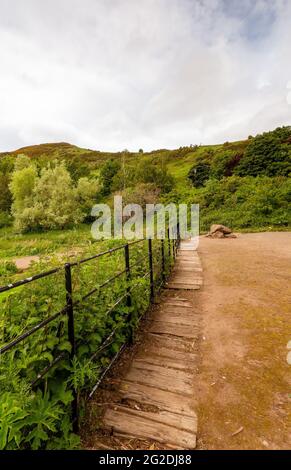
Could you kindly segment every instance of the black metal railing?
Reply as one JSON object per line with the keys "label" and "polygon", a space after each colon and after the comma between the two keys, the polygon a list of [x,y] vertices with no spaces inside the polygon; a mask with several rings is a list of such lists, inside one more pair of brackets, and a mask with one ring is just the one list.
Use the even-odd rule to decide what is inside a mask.
{"label": "black metal railing", "polygon": [[[102,370],[97,382],[87,396],[91,398],[103,379],[127,344],[133,343],[132,308],[133,301],[132,297],[134,289],[140,284],[132,282],[148,278],[149,284],[149,303],[153,302],[157,291],[165,284],[167,276],[166,267],[166,261],[175,259],[180,240],[179,228],[178,224],[173,235],[167,229],[167,239],[155,240],[148,239],[146,253],[131,262],[130,247],[143,243],[145,240],[136,240],[110,249],[75,262],[68,263],[64,265],[13,283],[0,287],[0,295],[17,287],[29,284],[57,273],[64,273],[66,299],[66,303],[64,307],[5,344],[0,349],[0,356],[16,347],[38,331],[45,328],[56,319],[67,316],[67,337],[70,344],[70,353],[62,352],[56,355],[50,363],[38,373],[36,377],[31,383],[33,387],[38,385],[41,380],[45,378],[49,371],[61,361],[66,359],[72,364],[79,345],[76,340],[75,321],[75,312],[76,308],[95,293],[110,285],[117,279],[124,276],[125,280],[124,291],[120,297],[106,311],[103,315],[108,315],[124,302],[127,309],[125,319],[130,325],[130,334],[126,341],[117,352],[106,367]],[[72,268],[105,256],[122,252],[123,249],[124,255],[124,268],[74,301],[74,291],[72,279]],[[90,360],[97,359],[113,342],[118,326],[115,326],[110,332],[95,352],[91,355]],[[78,391],[72,386],[73,397],[72,408],[72,415],[73,431],[78,432]],[[133,269],[147,263],[147,271],[133,275]]]}

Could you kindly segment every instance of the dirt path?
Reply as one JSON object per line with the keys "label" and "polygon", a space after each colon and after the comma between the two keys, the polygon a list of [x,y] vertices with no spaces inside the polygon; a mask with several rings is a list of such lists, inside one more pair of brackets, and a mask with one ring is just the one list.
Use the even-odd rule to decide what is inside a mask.
{"label": "dirt path", "polygon": [[242,234],[236,239],[215,240],[202,238],[199,249],[204,273],[204,289],[198,293],[203,322],[203,340],[201,344],[201,351],[202,362],[199,375],[198,411],[198,449],[291,449],[291,366],[287,364],[287,343],[291,338],[291,233],[274,233]]}
{"label": "dirt path", "polygon": [[[19,271],[19,272],[23,272],[31,267],[32,263],[38,263],[41,259],[49,261],[52,256],[44,256],[42,257],[38,255],[32,255],[30,256],[25,256],[18,258],[14,258],[13,261]],[[61,261],[65,258],[72,258],[78,256],[81,252],[82,254],[82,249],[78,248],[77,248],[73,250],[68,250],[68,252],[64,253],[58,253],[54,255]]]}

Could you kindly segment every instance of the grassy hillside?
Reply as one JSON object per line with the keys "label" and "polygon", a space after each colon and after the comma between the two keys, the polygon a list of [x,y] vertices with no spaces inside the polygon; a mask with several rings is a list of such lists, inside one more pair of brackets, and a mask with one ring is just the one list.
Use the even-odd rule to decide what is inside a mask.
{"label": "grassy hillside", "polygon": [[25,155],[36,167],[39,175],[48,166],[64,162],[75,186],[81,177],[96,181],[95,201],[107,200],[117,191],[122,193],[126,202],[137,202],[143,204],[161,199],[167,202],[177,202],[200,203],[202,229],[206,230],[212,222],[230,223],[235,229],[283,228],[291,224],[290,209],[291,141],[291,127],[285,127],[241,141],[209,146],[190,146],[172,150],[162,149],[149,152],[130,152],[126,150],[114,153],[81,148],[64,142],[35,145],[0,154],[0,227],[12,222],[10,214],[13,198],[9,186],[15,162],[21,156]]}

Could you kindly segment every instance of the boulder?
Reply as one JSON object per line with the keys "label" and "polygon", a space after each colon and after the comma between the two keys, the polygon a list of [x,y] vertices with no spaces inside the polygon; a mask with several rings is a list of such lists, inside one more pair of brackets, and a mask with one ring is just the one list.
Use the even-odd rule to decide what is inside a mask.
{"label": "boulder", "polygon": [[232,231],[230,228],[220,224],[213,224],[212,226],[211,224],[210,232],[205,236],[212,238],[236,238],[236,235],[232,233]]}
{"label": "boulder", "polygon": [[208,233],[213,234],[218,231],[226,235],[227,234],[231,234],[232,232],[233,231],[229,228],[223,225],[219,224],[213,224],[212,226],[211,224],[210,232]]}

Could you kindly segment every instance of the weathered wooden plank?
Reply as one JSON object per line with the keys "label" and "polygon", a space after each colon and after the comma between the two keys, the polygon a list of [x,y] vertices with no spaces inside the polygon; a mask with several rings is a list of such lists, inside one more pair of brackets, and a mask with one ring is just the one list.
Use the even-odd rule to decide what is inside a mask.
{"label": "weathered wooden plank", "polygon": [[161,410],[166,410],[188,416],[192,416],[196,417],[196,414],[192,406],[192,396],[191,398],[168,391],[163,390],[143,384],[128,382],[125,380],[120,383],[120,392],[124,399],[133,400],[145,405],[150,405],[158,407]]}
{"label": "weathered wooden plank", "polygon": [[183,351],[175,349],[172,344],[166,343],[166,345],[161,341],[160,343],[156,342],[153,342],[145,345],[141,351],[137,356],[137,358],[142,356],[143,358],[147,354],[151,356],[154,355],[164,357],[170,360],[175,359],[186,362],[191,362],[195,363],[198,355],[191,351],[183,350]]}
{"label": "weathered wooden plank", "polygon": [[188,338],[168,335],[164,334],[162,335],[154,333],[149,332],[146,336],[146,344],[151,344],[156,345],[159,347],[171,348],[176,351],[188,352],[187,351],[193,352],[195,347],[195,341],[193,341],[193,338]]}
{"label": "weathered wooden plank", "polygon": [[149,331],[152,332],[162,334],[166,334],[183,337],[188,338],[193,338],[193,339],[197,337],[197,327],[194,325],[192,326],[188,324],[181,324],[181,321],[179,324],[166,321],[153,321],[149,327]]}
{"label": "weathered wooden plank", "polygon": [[172,323],[176,325],[179,324],[187,325],[191,327],[196,324],[195,323],[195,316],[193,319],[193,314],[191,311],[190,313],[184,312],[172,312],[169,310],[163,310],[165,311],[160,311],[158,316],[157,319],[158,322],[163,322]]}
{"label": "weathered wooden plank", "polygon": [[200,285],[194,284],[189,284],[183,283],[185,284],[180,284],[172,282],[171,282],[167,284],[167,288],[169,289],[180,290],[180,289],[185,290],[198,290],[200,289]]}
{"label": "weathered wooden plank", "polygon": [[184,283],[188,284],[201,285],[203,284],[203,280],[200,278],[195,277],[191,276],[180,275],[176,275],[169,281],[171,282],[179,284],[179,283],[184,284]]}
{"label": "weathered wooden plank", "polygon": [[[195,423],[191,423],[193,430],[189,431],[169,425],[154,419],[153,413],[142,412],[134,413],[130,412],[125,408],[119,407],[117,410],[108,408],[105,415],[105,419],[106,427],[111,427],[113,431],[122,433],[124,435],[134,436],[136,438],[145,438],[154,440],[165,444],[169,443],[178,447],[179,448],[190,449],[194,449],[196,445],[196,438]],[[166,417],[165,416],[155,417],[161,420]],[[169,416],[167,421],[170,421]]]}
{"label": "weathered wooden plank", "polygon": [[155,412],[151,411],[139,410],[126,406],[120,405],[113,405],[109,409],[122,413],[140,417],[153,421],[157,423],[161,423],[167,425],[172,426],[178,429],[187,431],[196,434],[197,430],[197,415],[187,416],[182,414],[174,413],[170,411],[164,410],[158,410]]}
{"label": "weathered wooden plank", "polygon": [[184,308],[192,308],[192,304],[190,301],[186,300],[182,300],[178,297],[170,296],[168,296],[163,299],[163,304],[175,306],[178,306]]}
{"label": "weathered wooden plank", "polygon": [[151,386],[176,393],[191,396],[193,392],[192,375],[184,371],[151,365],[146,364],[144,363],[140,368],[140,364],[134,362],[131,368],[125,378],[126,380]]}
{"label": "weathered wooden plank", "polygon": [[175,369],[178,370],[184,370],[189,371],[195,367],[191,363],[184,360],[175,359],[171,359],[164,356],[162,356],[151,354],[147,354],[146,356],[136,357],[135,360],[136,363],[142,362],[147,364],[150,365],[157,365],[162,367]]}

